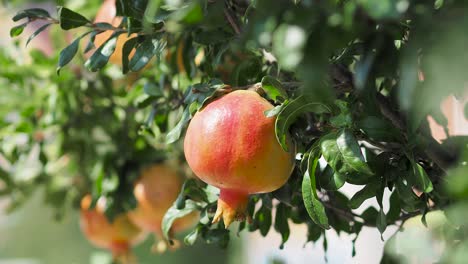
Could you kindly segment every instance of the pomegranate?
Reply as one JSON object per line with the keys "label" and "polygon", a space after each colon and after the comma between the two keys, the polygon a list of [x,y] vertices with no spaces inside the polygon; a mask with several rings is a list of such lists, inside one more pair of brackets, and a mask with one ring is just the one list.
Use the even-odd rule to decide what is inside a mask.
{"label": "pomegranate", "polygon": [[[139,179],[135,184],[134,189],[134,195],[138,203],[137,208],[129,213],[129,217],[137,226],[146,231],[153,232],[157,238],[162,236],[162,231],[161,227],[162,219],[167,211],[172,205],[176,199],[180,191],[182,184],[181,179],[175,169],[169,165],[164,163],[150,166],[143,170]],[[177,219],[172,226],[171,232],[179,232],[192,226],[198,217],[197,213],[193,213],[181,218]],[[161,244],[156,246],[158,252],[166,246]]]}
{"label": "pomegranate", "polygon": [[264,112],[273,108],[271,104],[254,91],[236,90],[212,102],[195,114],[187,130],[184,143],[184,150],[186,159],[193,172],[203,181],[220,189],[220,195],[215,216],[212,222],[217,222],[222,218],[227,228],[235,218],[243,218],[247,203],[249,194],[264,193],[273,191],[284,185],[291,173],[294,166],[293,148],[289,148],[289,153],[282,149],[275,136],[275,123],[276,117],[265,117]]}
{"label": "pomegranate", "polygon": [[[118,27],[122,21],[122,17],[116,17],[116,0],[104,0],[95,18],[95,23],[102,22],[108,23],[114,26],[114,27]],[[137,34],[133,34],[129,36],[125,32],[117,37],[116,47],[114,53],[109,57],[109,62],[121,66],[122,64],[122,53],[123,47],[125,43],[128,39],[133,38]],[[113,30],[108,30],[96,35],[94,42],[95,46],[98,47],[100,46],[113,34]],[[92,50],[86,55],[90,56],[93,52]],[[133,50],[129,56],[132,57],[134,52]]]}
{"label": "pomegranate", "polygon": [[93,244],[98,247],[107,249],[111,251],[116,259],[123,257],[128,257],[128,253],[131,246],[142,241],[145,236],[141,230],[130,221],[126,214],[123,214],[116,217],[112,223],[108,221],[108,220],[104,214],[104,210],[106,205],[106,201],[104,197],[99,198],[94,209],[90,209],[92,199],[90,195],[86,195],[81,201],[80,226],[82,231],[88,240]]}

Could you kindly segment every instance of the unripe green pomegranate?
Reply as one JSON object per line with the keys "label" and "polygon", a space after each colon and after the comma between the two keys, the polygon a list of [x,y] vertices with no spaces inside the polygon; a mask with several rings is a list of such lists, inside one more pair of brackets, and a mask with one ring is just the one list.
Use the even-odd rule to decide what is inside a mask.
{"label": "unripe green pomegranate", "polygon": [[275,123],[276,117],[265,117],[264,112],[273,108],[271,104],[254,91],[236,90],[212,102],[196,113],[190,123],[185,136],[184,149],[186,159],[193,172],[203,181],[220,189],[220,194],[217,210],[213,222],[217,222],[222,218],[226,227],[235,219],[244,216],[249,194],[272,192],[286,183],[294,167],[294,154],[290,146],[290,152],[283,151],[275,136]]}

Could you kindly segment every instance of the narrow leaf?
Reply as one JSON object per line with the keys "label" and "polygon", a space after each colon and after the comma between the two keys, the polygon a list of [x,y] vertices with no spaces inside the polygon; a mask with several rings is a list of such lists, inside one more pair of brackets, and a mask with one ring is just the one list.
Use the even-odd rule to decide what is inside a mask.
{"label": "narrow leaf", "polygon": [[399,132],[388,122],[384,119],[376,116],[367,116],[360,120],[359,119],[357,126],[364,131],[367,136],[376,140],[395,140]]}
{"label": "narrow leaf", "polygon": [[337,145],[342,156],[344,161],[352,168],[356,171],[366,174],[372,174],[372,172],[364,159],[362,154],[358,143],[352,132],[347,129],[343,129],[341,133],[338,134],[337,141]]}
{"label": "narrow leaf", "polygon": [[301,96],[286,104],[278,115],[276,120],[275,127],[275,131],[277,139],[280,144],[285,151],[288,151],[287,140],[287,136],[289,128],[300,115],[307,112],[310,112],[318,114],[331,112],[331,109],[327,106],[321,103],[317,102],[312,102],[308,100],[305,96]]}
{"label": "narrow leaf", "polygon": [[184,241],[185,244],[191,246],[195,243],[198,237],[199,233],[200,227],[197,227],[191,232],[187,235],[185,236]]}
{"label": "narrow leaf", "polygon": [[336,172],[329,166],[327,166],[322,172],[317,175],[318,182],[321,188],[328,190],[332,190],[334,191],[339,189],[344,185],[346,180],[347,180],[347,175]]}
{"label": "narrow leaf", "polygon": [[156,97],[160,97],[163,96],[163,93],[161,89],[155,84],[151,82],[146,82],[143,88],[144,92],[150,96]]}
{"label": "narrow leaf", "polygon": [[42,26],[38,29],[28,38],[26,42],[26,46],[28,46],[28,45],[32,39],[33,39],[43,31],[48,28],[51,24],[51,23],[47,24],[46,24]]}
{"label": "narrow leaf", "polygon": [[75,28],[91,23],[88,19],[81,15],[67,8],[63,7],[59,7],[58,9],[58,13],[60,26],[62,29],[67,30]]}
{"label": "narrow leaf", "polygon": [[391,194],[390,199],[390,206],[389,210],[386,215],[388,223],[393,224],[399,218],[401,211],[399,196],[397,191],[395,191]]}
{"label": "narrow leaf", "polygon": [[56,68],[57,74],[59,74],[61,68],[68,64],[73,58],[78,50],[80,39],[81,41],[81,38],[77,38],[68,46],[61,51],[59,57],[59,61],[57,69]]}
{"label": "narrow leaf", "polygon": [[281,83],[276,79],[271,76],[266,76],[262,78],[261,82],[262,88],[266,93],[269,98],[276,102],[279,102],[284,100],[288,98],[288,96]]}
{"label": "narrow leaf", "polygon": [[93,54],[85,63],[85,67],[89,69],[89,70],[93,72],[97,71],[102,68],[106,65],[110,57],[113,53],[115,50],[117,39],[118,36],[124,32],[114,32],[110,37],[104,44],[97,48],[97,49]]}
{"label": "narrow leaf", "polygon": [[419,164],[413,161],[411,161],[412,165],[412,173],[410,173],[410,182],[415,185],[418,189],[425,193],[429,193],[433,190],[433,186],[432,183],[423,167]]}
{"label": "narrow leaf", "polygon": [[128,64],[128,66],[130,70],[135,72],[140,70],[150,62],[150,61],[160,49],[160,43],[158,39],[146,38],[136,49],[135,54],[131,59]]}
{"label": "narrow leaf", "polygon": [[122,65],[123,69],[122,70],[124,74],[128,73],[129,69],[130,71],[129,64],[129,56],[131,52],[137,44],[138,42],[138,37],[134,37],[126,41],[123,46],[122,51]]}
{"label": "narrow leaf", "polygon": [[24,29],[28,23],[27,22],[22,24],[21,24],[14,27],[10,29],[10,37],[15,37],[20,35],[24,30]]}
{"label": "narrow leaf", "polygon": [[177,208],[176,204],[173,204],[171,208],[168,209],[162,220],[162,226],[163,235],[164,239],[168,241],[172,244],[172,241],[170,235],[170,230],[175,220],[183,217],[187,215],[196,210],[197,210],[197,206],[196,203],[190,200],[186,200],[185,203],[186,203],[183,209],[177,209]]}
{"label": "narrow leaf", "polygon": [[273,108],[264,112],[264,115],[268,118],[273,117],[279,114],[283,108],[284,106],[284,104],[282,104],[277,106],[276,106]]}
{"label": "narrow leaf", "polygon": [[283,203],[279,203],[277,207],[276,208],[276,213],[274,227],[277,232],[281,234],[282,240],[280,247],[280,249],[284,249],[284,243],[289,239],[290,231],[288,220],[289,208]]}
{"label": "narrow leaf", "polygon": [[[377,228],[382,235],[386,229],[387,225],[386,218],[386,216],[382,208],[381,208],[377,217],[377,219],[376,224]],[[383,241],[383,238],[382,239]]]}
{"label": "narrow leaf", "polygon": [[266,206],[265,207],[265,203],[262,203],[262,207],[257,211],[254,218],[254,222],[255,224],[258,228],[262,236],[266,236],[268,233],[271,227],[272,222],[272,218],[271,209]]}
{"label": "narrow leaf", "polygon": [[186,108],[183,113],[181,118],[177,124],[166,136],[166,143],[169,144],[176,142],[180,137],[182,133],[182,131],[188,123],[191,117],[190,111],[190,107],[186,107]]}
{"label": "narrow leaf", "polygon": [[50,18],[50,14],[46,10],[39,8],[33,8],[29,9],[23,10],[17,13],[12,19],[15,22],[24,18]]}
{"label": "narrow leaf", "polygon": [[376,194],[376,189],[380,186],[380,182],[372,182],[367,185],[362,189],[355,194],[351,199],[348,204],[351,209],[356,209],[366,200],[375,196]]}
{"label": "narrow leaf", "polygon": [[102,32],[98,31],[93,31],[91,34],[85,49],[84,52],[85,53],[87,53],[95,48],[95,47],[94,43],[96,35],[97,35]]}
{"label": "narrow leaf", "polygon": [[324,206],[323,205],[317,196],[316,190],[315,177],[315,173],[318,163],[319,156],[310,154],[309,159],[309,165],[308,169],[304,175],[302,183],[302,192],[304,204],[307,211],[309,215],[314,222],[321,227],[325,229],[329,229],[330,228]]}

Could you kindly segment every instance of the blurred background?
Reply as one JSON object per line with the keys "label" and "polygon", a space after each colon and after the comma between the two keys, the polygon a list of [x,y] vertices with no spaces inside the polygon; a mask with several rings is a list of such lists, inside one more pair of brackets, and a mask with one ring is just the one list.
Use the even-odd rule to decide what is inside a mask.
{"label": "blurred background", "polygon": [[[345,234],[339,235],[332,230],[326,232],[328,253],[325,253],[323,239],[314,244],[305,244],[307,231],[306,226],[291,225],[291,237],[283,250],[279,249],[281,237],[272,231],[266,238],[256,233],[244,233],[238,240],[235,236],[236,225],[231,230],[232,239],[228,249],[222,250],[218,246],[199,243],[191,247],[184,247],[175,252],[167,252],[161,255],[149,253],[149,248],[153,241],[151,236],[134,250],[140,263],[212,263],[250,263],[254,264],[307,263],[346,263],[378,263],[383,253],[384,245],[378,230],[365,228],[357,238]],[[78,212],[69,209],[60,221],[55,221],[55,211],[43,205],[43,193],[38,189],[22,207],[11,214],[4,212],[9,201],[0,199],[0,264],[59,264],[64,263],[83,264],[109,263],[111,257],[109,253],[92,247],[81,234],[78,223]],[[45,1],[0,1],[0,20],[3,30],[0,31],[0,49],[4,52],[17,57],[18,61],[28,62],[28,51],[37,50],[51,57],[61,44],[52,41],[47,32],[34,40],[26,49],[24,45],[25,38],[35,30],[29,26],[27,32],[20,41],[11,39],[7,32],[13,25],[11,18],[17,10],[33,7],[41,7],[54,12],[56,3]],[[463,117],[463,102],[450,98],[443,105],[444,112],[449,121],[449,131],[451,135],[468,134],[468,123]],[[427,232],[422,229],[419,219],[410,223],[404,233],[399,234],[392,246],[394,251],[403,251],[409,248],[413,250],[427,250],[427,247],[413,248],[403,243],[415,237],[424,237]],[[89,8],[89,14],[100,2],[84,3],[88,1],[65,1],[69,8],[80,7],[85,14]],[[424,260],[430,262],[437,258],[440,247],[430,235],[423,240],[435,250]],[[434,122],[430,122],[435,139],[442,140],[446,133]],[[349,198],[360,189],[348,183],[342,190]],[[396,227],[389,227],[382,238],[387,241],[396,231]],[[377,207],[376,201],[366,201],[362,208],[366,208],[370,205]],[[428,216],[436,222],[445,220],[440,215]],[[353,240],[355,244],[356,256],[352,258]],[[0,108],[5,107],[0,98]],[[5,109],[0,109],[0,113],[6,113]],[[386,211],[389,204],[384,204]],[[413,232],[411,226],[417,231]],[[62,42],[67,40],[62,38]]]}

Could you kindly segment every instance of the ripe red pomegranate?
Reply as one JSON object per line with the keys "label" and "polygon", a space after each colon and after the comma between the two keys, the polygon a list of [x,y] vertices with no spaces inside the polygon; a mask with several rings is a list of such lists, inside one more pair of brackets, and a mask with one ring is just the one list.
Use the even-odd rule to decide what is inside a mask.
{"label": "ripe red pomegranate", "polygon": [[90,210],[92,199],[90,195],[86,195],[81,201],[80,226],[83,233],[92,244],[98,247],[110,250],[116,259],[122,256],[128,256],[131,245],[141,242],[145,234],[136,226],[129,219],[125,213],[116,217],[112,223],[108,221],[108,220],[104,214],[104,210],[107,202],[103,196],[97,202],[96,207]]}
{"label": "ripe red pomegranate", "polygon": [[290,153],[284,151],[279,144],[275,136],[275,123],[276,117],[265,117],[264,112],[273,108],[271,104],[254,91],[236,90],[212,102],[195,114],[187,130],[184,143],[184,150],[186,159],[193,172],[203,181],[221,189],[216,213],[213,222],[217,222],[222,218],[226,227],[236,218],[242,217],[247,205],[249,194],[271,192],[283,186],[291,174],[294,164],[294,157],[290,147]]}
{"label": "ripe red pomegranate", "polygon": [[[129,217],[137,226],[146,231],[153,232],[157,238],[162,236],[162,231],[161,227],[162,219],[167,211],[172,205],[176,199],[180,191],[182,184],[181,178],[173,167],[167,164],[157,164],[146,168],[143,170],[139,179],[134,186],[134,195],[138,203],[137,208],[129,213]],[[171,229],[172,232],[180,232],[194,225],[195,221],[199,216],[195,213],[186,216],[175,221]],[[164,245],[158,245],[159,249]]]}

